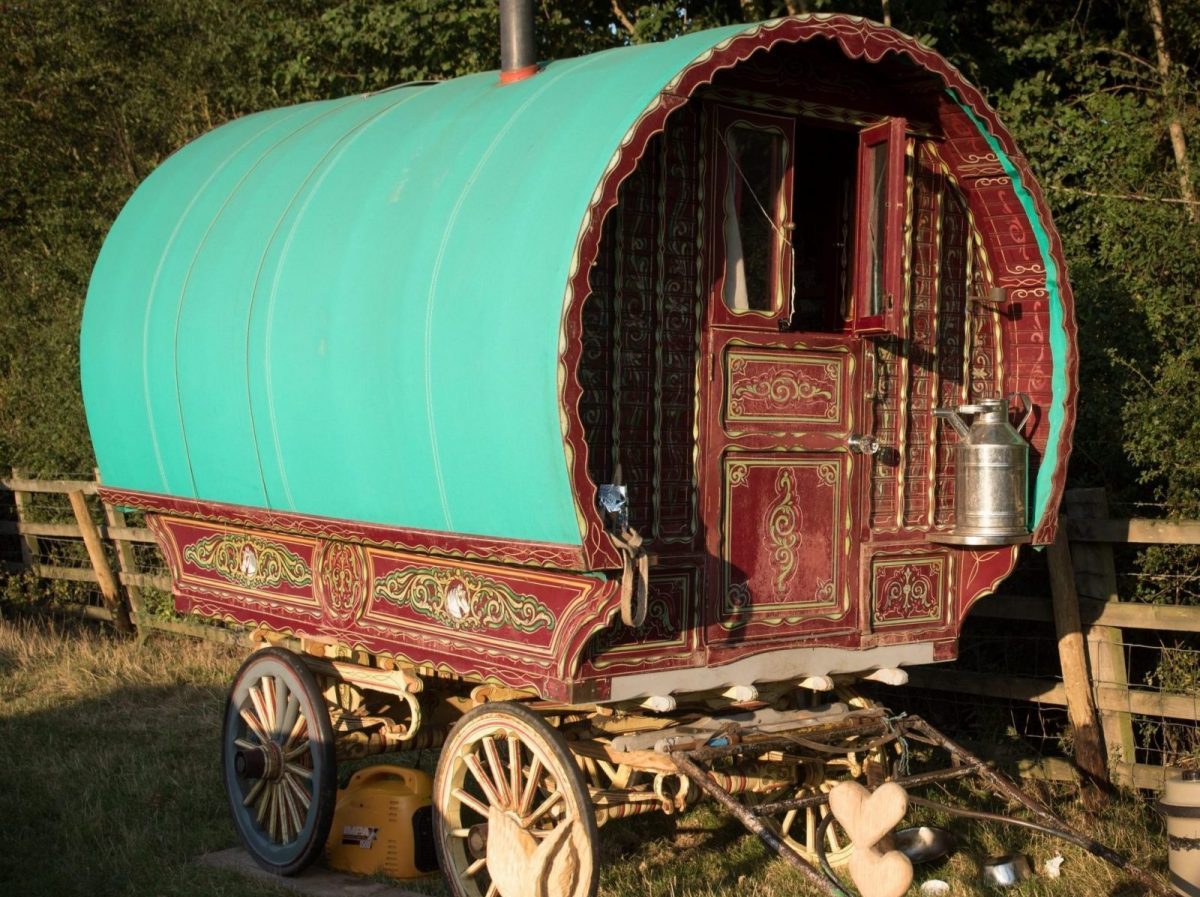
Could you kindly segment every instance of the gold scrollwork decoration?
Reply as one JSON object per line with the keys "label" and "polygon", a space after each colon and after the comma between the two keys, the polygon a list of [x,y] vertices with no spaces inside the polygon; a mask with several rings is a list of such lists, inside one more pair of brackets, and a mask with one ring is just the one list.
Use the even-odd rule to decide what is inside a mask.
{"label": "gold scrollwork decoration", "polygon": [[836,486],[839,472],[839,465],[833,462],[823,462],[818,466],[816,471],[818,478],[823,485],[831,487]]}
{"label": "gold scrollwork decoration", "polygon": [[407,607],[418,614],[455,629],[475,631],[508,627],[524,633],[532,633],[542,628],[553,630],[555,626],[554,613],[535,597],[518,593],[504,583],[463,570],[451,568],[402,568],[390,572],[377,581],[374,590],[375,597],[401,607]]}
{"label": "gold scrollwork decoration", "polygon": [[743,485],[747,482],[749,472],[749,468],[747,464],[740,462],[736,462],[729,465],[727,474],[728,482],[731,487],[737,487]]}
{"label": "gold scrollwork decoration", "polygon": [[202,570],[213,572],[230,582],[246,588],[273,588],[283,584],[299,588],[312,583],[312,574],[304,559],[281,544],[250,535],[223,533],[202,538],[186,547],[183,554],[184,560]]}
{"label": "gold scrollwork decoration", "polygon": [[767,531],[776,572],[774,583],[776,593],[782,596],[786,594],[788,584],[798,569],[799,549],[801,542],[800,510],[796,502],[794,470],[783,466],[776,475],[774,500],[767,512]]}
{"label": "gold scrollwork decoration", "polygon": [[[730,395],[731,406],[734,413],[741,416],[745,400],[764,400],[775,406],[786,406],[798,401],[826,400],[834,403],[834,393],[810,381],[799,369],[768,371],[733,384]],[[734,371],[740,373],[735,362]]]}

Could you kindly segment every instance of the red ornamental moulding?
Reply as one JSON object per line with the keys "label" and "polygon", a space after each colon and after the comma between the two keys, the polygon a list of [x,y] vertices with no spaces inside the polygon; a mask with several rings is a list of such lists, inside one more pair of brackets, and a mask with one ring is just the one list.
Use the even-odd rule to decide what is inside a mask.
{"label": "red ornamental moulding", "polygon": [[[771,48],[780,43],[801,43],[819,39],[835,41],[849,59],[878,63],[891,53],[900,56],[937,75],[1001,146],[1031,197],[1039,219],[1046,227],[1050,255],[1055,264],[1063,315],[1062,325],[1072,345],[1077,334],[1072,293],[1067,279],[1064,253],[1044,195],[1025,158],[982,94],[943,57],[899,32],[861,18],[837,14],[799,16],[764,23],[719,44],[674,77],[630,129],[602,177],[581,228],[563,314],[560,395],[569,466],[583,532],[583,555],[594,570],[619,566],[621,558],[596,509],[596,487],[588,476],[587,450],[579,408],[582,389],[577,373],[582,350],[582,308],[590,292],[588,277],[598,255],[604,217],[616,204],[619,185],[632,173],[652,136],[662,131],[671,112],[683,105],[698,87],[710,83],[717,72],[743,62],[758,50]],[[1071,350],[1065,360],[1066,390],[1056,465],[1052,477],[1051,501],[1033,538],[1037,544],[1052,540],[1071,447],[1077,388],[1077,354]]]}
{"label": "red ornamental moulding", "polygon": [[[550,699],[572,700],[589,640],[615,620],[619,602],[619,582],[563,573],[448,560],[440,560],[310,536],[282,536],[277,532],[239,530],[220,523],[150,514],[146,521],[163,547],[171,572],[176,609],[215,620],[297,636],[336,641],[353,650],[362,650],[479,681],[493,681],[517,688],[531,687]],[[547,615],[550,625],[539,619],[535,636],[509,632],[511,622],[457,629],[439,623],[427,613],[414,613],[377,592],[393,570],[427,574],[432,564],[450,580],[479,581],[537,596],[528,599]],[[288,582],[250,583],[239,580],[237,566],[188,555],[195,548],[222,537],[257,546],[260,562],[269,550],[294,552],[300,577]],[[350,552],[344,559],[329,555],[331,550]]]}
{"label": "red ornamental moulding", "polygon": [[587,570],[585,558],[579,546],[505,539],[394,527],[129,490],[101,486],[98,493],[107,504],[129,507],[144,511],[230,524],[235,526],[360,544],[447,557],[571,571]]}

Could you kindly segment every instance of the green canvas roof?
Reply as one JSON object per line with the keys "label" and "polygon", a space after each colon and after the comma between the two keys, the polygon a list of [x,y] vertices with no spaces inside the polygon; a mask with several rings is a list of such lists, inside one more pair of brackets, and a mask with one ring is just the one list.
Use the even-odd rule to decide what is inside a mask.
{"label": "green canvas roof", "polygon": [[103,482],[111,487],[404,527],[579,545],[582,537],[564,451],[559,364],[562,315],[582,224],[603,176],[640,116],[682,69],[731,36],[754,29],[737,26],[548,64],[537,76],[501,87],[495,72],[253,114],[214,130],[171,156],[140,186],[114,225],[96,264],[85,307],[81,364],[88,419]]}

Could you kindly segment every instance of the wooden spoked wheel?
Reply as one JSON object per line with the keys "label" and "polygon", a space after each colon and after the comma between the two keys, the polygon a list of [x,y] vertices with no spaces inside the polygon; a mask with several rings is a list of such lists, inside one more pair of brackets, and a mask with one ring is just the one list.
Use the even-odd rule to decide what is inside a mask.
{"label": "wooden spoked wheel", "polygon": [[563,737],[537,714],[516,702],[480,705],[464,715],[455,726],[444,745],[434,781],[435,841],[440,864],[451,893],[457,897],[594,897],[598,881],[597,830],[593,809],[580,773]]}
{"label": "wooden spoked wheel", "polygon": [[[794,849],[813,865],[818,864],[818,830],[821,823],[830,813],[828,803],[802,809],[789,811],[777,817],[765,820]],[[784,794],[769,795],[766,800],[789,798],[801,799],[830,791],[837,781],[826,778],[826,766],[821,763],[806,763],[800,771],[802,782],[796,789]],[[827,826],[824,835],[824,851],[827,862],[835,869],[847,865],[854,849],[848,837],[834,821]]]}
{"label": "wooden spoked wheel", "polygon": [[[891,771],[891,756],[884,747],[858,750],[853,742],[849,742],[844,753],[831,756],[825,761],[806,761],[798,766],[798,787],[785,795],[777,793],[759,799],[765,801],[787,798],[800,799],[828,792],[840,781],[852,779],[861,781],[869,787],[876,787]],[[815,866],[818,862],[818,833],[821,822],[831,813],[827,803],[788,812],[766,822],[778,831],[786,842]],[[834,819],[825,828],[823,848],[826,860],[833,869],[848,865],[853,850],[850,839]],[[848,687],[839,687],[834,693],[837,700],[847,704],[854,710],[872,709],[875,703]]]}
{"label": "wooden spoked wheel", "polygon": [[226,705],[223,733],[223,776],[230,809],[241,840],[258,865],[278,875],[292,875],[302,870],[323,852],[329,832],[336,800],[336,762],[332,728],[325,701],[310,671],[295,654],[273,646],[250,656],[236,675]]}

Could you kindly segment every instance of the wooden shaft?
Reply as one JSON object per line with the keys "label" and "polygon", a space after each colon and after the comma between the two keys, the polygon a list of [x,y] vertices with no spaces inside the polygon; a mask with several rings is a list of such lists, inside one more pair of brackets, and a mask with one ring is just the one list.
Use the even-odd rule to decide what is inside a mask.
{"label": "wooden shaft", "polygon": [[[1078,598],[1064,520],[1060,522],[1056,539],[1047,549],[1050,580],[1059,653],[1067,702],[1068,716],[1074,731],[1074,752],[1077,765],[1097,783],[1108,784],[1109,779],[1105,749],[1089,673],[1085,641],[1082,632]],[[1101,803],[1100,795],[1086,785],[1082,790],[1085,805],[1091,810],[1099,810]]]}
{"label": "wooden shaft", "polygon": [[776,833],[711,779],[706,771],[682,753],[674,753],[670,756],[678,770],[764,842],[769,849],[794,868],[800,871],[811,884],[832,897],[847,897],[846,892],[829,881]]}
{"label": "wooden shaft", "polygon": [[68,495],[106,606],[112,612],[116,628],[122,632],[129,632],[132,628],[127,608],[121,599],[118,583],[108,563],[98,531],[90,516],[84,492],[80,490],[72,490]]}

